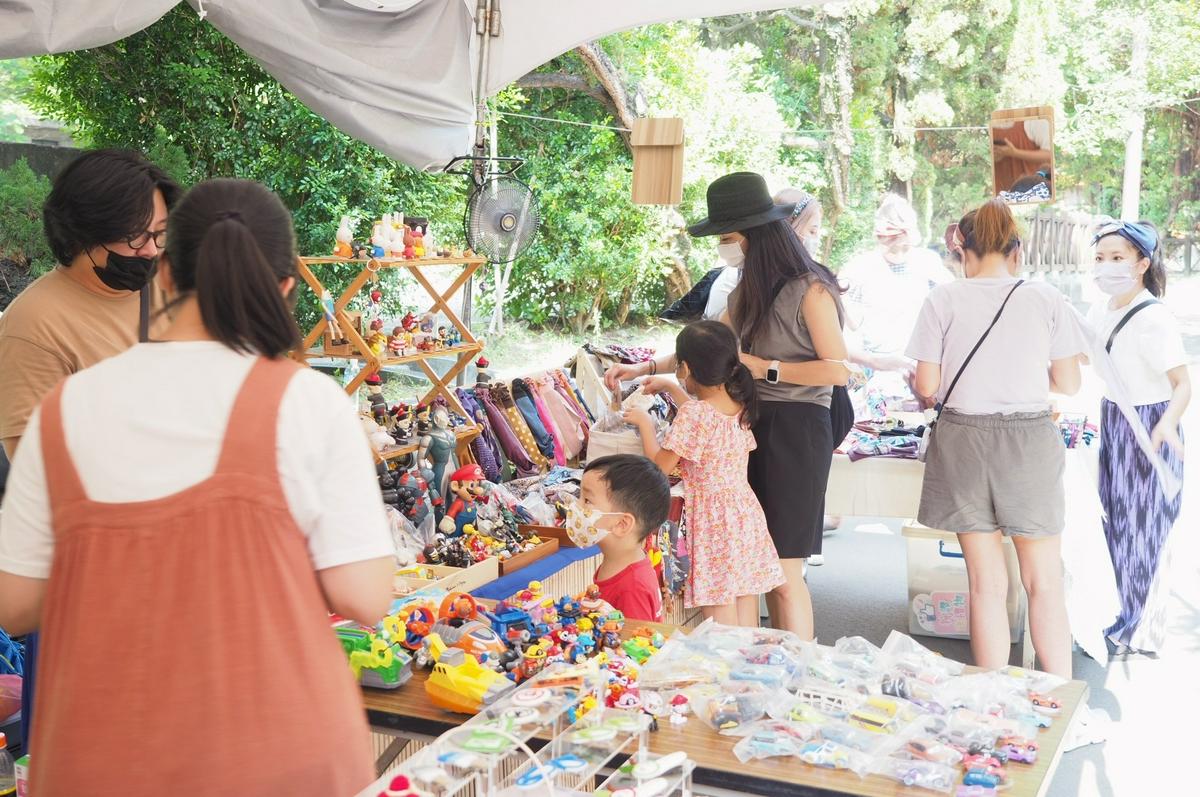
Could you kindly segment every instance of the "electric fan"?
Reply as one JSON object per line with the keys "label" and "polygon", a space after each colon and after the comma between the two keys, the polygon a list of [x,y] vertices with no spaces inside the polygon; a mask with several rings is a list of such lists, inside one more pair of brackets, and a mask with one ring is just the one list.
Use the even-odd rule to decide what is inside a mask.
{"label": "electric fan", "polygon": [[464,217],[464,230],[469,247],[492,263],[506,263],[516,259],[533,243],[541,220],[539,205],[531,189],[524,183],[510,176],[495,176],[487,179],[477,186],[467,202]]}

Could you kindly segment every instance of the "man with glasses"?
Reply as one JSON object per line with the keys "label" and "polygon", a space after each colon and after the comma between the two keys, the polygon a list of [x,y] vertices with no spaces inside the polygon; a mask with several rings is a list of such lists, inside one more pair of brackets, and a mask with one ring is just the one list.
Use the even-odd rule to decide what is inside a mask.
{"label": "man with glasses", "polygon": [[134,151],[109,149],[86,152],[67,165],[56,178],[43,209],[44,228],[49,245],[59,265],[24,290],[0,317],[0,440],[10,459],[15,453],[31,412],[57,383],[69,375],[125,350],[147,335],[152,314],[151,279],[158,256],[165,244],[167,212],[181,191],[162,170]]}
{"label": "man with glasses", "polygon": [[[109,149],[86,152],[67,165],[57,176],[43,208],[44,231],[59,265],[25,289],[0,316],[0,440],[9,459],[14,456],[31,414],[49,391],[67,376],[124,351],[149,337],[153,312],[158,309],[150,287],[158,256],[165,246],[167,212],[182,191],[163,171],[135,151]],[[22,697],[23,734],[27,751],[31,730],[37,647],[37,634],[26,637],[24,685]],[[21,554],[0,549],[0,557],[8,571],[22,576]],[[38,568],[29,567],[28,577],[45,577]]]}

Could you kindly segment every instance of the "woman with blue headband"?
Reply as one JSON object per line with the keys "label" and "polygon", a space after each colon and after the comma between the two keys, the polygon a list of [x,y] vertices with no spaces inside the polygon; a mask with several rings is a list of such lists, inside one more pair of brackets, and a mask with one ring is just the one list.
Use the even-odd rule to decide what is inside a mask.
{"label": "woman with blue headband", "polygon": [[[1183,435],[1179,424],[1191,397],[1188,362],[1176,318],[1159,299],[1164,295],[1166,277],[1159,234],[1151,223],[1115,221],[1100,226],[1093,239],[1095,250],[1094,282],[1110,299],[1092,306],[1088,320],[1106,346],[1125,393],[1145,428],[1151,430],[1151,444],[1179,480],[1183,475]],[[1099,491],[1105,515],[1104,530],[1116,576],[1121,605],[1119,618],[1105,632],[1119,655],[1139,654],[1156,656],[1165,641],[1168,563],[1167,539],[1180,511],[1182,492],[1169,499],[1159,487],[1153,464],[1138,446],[1132,428],[1115,403],[1109,385],[1102,406]]]}

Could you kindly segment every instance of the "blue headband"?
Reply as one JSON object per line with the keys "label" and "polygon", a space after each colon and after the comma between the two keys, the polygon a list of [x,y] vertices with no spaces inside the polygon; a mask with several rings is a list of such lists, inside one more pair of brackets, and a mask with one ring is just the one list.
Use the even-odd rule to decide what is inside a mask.
{"label": "blue headband", "polygon": [[1100,239],[1109,235],[1119,235],[1133,245],[1143,257],[1151,258],[1158,245],[1158,235],[1151,227],[1142,224],[1124,221],[1112,221],[1100,227],[1095,234],[1092,240],[1094,246]]}

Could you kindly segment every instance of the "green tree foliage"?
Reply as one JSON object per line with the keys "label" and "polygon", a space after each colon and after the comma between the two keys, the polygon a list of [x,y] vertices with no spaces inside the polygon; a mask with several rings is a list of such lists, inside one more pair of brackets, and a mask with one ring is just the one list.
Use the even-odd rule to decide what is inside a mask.
{"label": "green tree foliage", "polygon": [[53,266],[54,261],[43,233],[41,210],[50,189],[49,179],[34,173],[23,158],[10,167],[0,171],[0,227],[0,312],[30,282]]}
{"label": "green tree foliage", "polygon": [[[631,157],[611,100],[589,61],[573,51],[538,69],[540,88],[513,86],[494,99],[501,154],[527,158],[520,175],[542,201],[543,227],[537,242],[515,265],[509,297],[509,314],[532,323],[586,329],[648,316],[715,262],[711,240],[690,241],[682,232],[685,222],[703,216],[705,186],[722,173],[745,168],[764,173],[773,187],[798,186],[818,194],[831,232],[821,256],[836,268],[871,239],[872,213],[885,190],[910,195],[928,241],[937,242],[944,226],[991,193],[986,126],[993,109],[1050,104],[1057,112],[1057,164],[1061,204],[1109,213],[1119,207],[1123,147],[1130,115],[1147,108],[1142,212],[1180,231],[1195,228],[1200,201],[1200,102],[1183,102],[1200,94],[1200,19],[1193,0],[852,0],[824,7],[656,25],[607,37],[600,42],[640,115],[684,117],[687,134],[684,201],[679,208],[638,207],[629,200]],[[457,239],[468,184],[461,178],[416,173],[337,131],[306,108],[236,47],[182,4],[148,30],[106,47],[37,59],[31,76],[33,108],[68,123],[83,142],[142,147],[185,183],[221,174],[262,180],[293,209],[302,251],[328,252],[339,217],[349,213],[364,221],[392,209],[431,217],[439,235]],[[1152,50],[1145,82],[1129,79],[1130,26],[1134,23],[1147,25]],[[506,114],[552,117],[555,123]]]}

